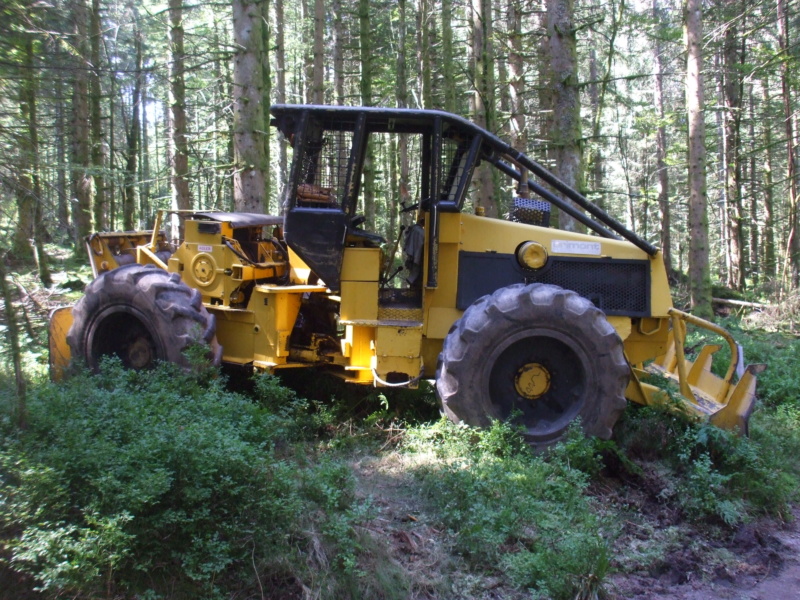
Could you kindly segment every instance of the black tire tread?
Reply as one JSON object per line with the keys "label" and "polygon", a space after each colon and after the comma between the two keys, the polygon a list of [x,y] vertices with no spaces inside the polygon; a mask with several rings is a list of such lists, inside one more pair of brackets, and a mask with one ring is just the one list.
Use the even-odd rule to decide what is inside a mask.
{"label": "black tire tread", "polygon": [[159,359],[190,367],[183,353],[189,346],[199,343],[208,345],[211,362],[219,365],[223,351],[215,339],[216,326],[215,317],[204,308],[200,292],[184,284],[178,274],[167,272],[152,265],[129,264],[101,275],[88,284],[82,297],[72,309],[73,323],[67,335],[73,357],[83,361],[91,368],[96,369],[100,360],[100,356],[93,356],[89,338],[94,328],[103,326],[97,320],[102,311],[126,312],[131,309],[144,317],[152,334],[159,338],[160,346]]}
{"label": "black tire tread", "polygon": [[[579,414],[585,433],[608,440],[611,435],[612,429],[627,404],[624,394],[630,375],[630,368],[624,354],[622,342],[602,311],[585,298],[575,292],[547,284],[516,284],[501,289],[479,299],[465,311],[462,317],[454,323],[444,342],[437,366],[436,387],[445,415],[455,422],[464,422],[470,425],[485,427],[501,415],[493,414],[490,399],[483,397],[478,379],[482,363],[503,331],[522,327],[546,324],[569,329],[576,340],[584,340],[593,351],[589,355],[599,362],[597,382],[600,389],[595,402],[587,402]],[[528,436],[529,442],[537,444],[537,438]],[[564,320],[565,324],[557,325],[558,320]]]}

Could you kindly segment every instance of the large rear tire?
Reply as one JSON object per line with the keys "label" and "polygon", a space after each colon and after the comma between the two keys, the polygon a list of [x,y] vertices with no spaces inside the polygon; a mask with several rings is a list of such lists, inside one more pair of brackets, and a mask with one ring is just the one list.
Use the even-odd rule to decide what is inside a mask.
{"label": "large rear tire", "polygon": [[523,426],[526,439],[534,446],[546,446],[561,439],[573,421],[579,417],[586,435],[609,439],[615,423],[626,406],[624,394],[630,375],[621,340],[600,309],[578,294],[553,285],[537,284],[517,284],[500,289],[477,300],[452,327],[444,342],[437,369],[436,388],[445,413],[451,420],[477,426],[489,426],[492,419],[505,420],[512,419]]}
{"label": "large rear tire", "polygon": [[152,265],[133,264],[120,267],[98,277],[87,286],[85,294],[73,308],[73,323],[67,335],[73,358],[81,360],[93,370],[97,370],[102,356],[117,355],[126,367],[134,369],[149,369],[158,361],[172,362],[188,368],[191,364],[183,351],[195,344],[209,345],[209,358],[213,364],[220,364],[221,348],[215,338],[215,317],[208,312],[202,304],[200,293],[184,284],[177,273],[169,273]]}

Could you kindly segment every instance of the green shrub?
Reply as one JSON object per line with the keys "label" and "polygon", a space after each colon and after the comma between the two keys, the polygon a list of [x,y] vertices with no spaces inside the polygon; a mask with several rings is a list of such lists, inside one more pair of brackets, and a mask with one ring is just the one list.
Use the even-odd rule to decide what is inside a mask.
{"label": "green shrub", "polygon": [[784,514],[796,496],[798,488],[798,461],[793,458],[800,449],[800,432],[792,418],[792,410],[758,411],[751,420],[751,438],[705,424],[689,422],[667,409],[630,407],[617,427],[616,435],[619,446],[633,461],[658,461],[662,467],[659,471],[670,480],[663,482],[662,500],[676,503],[690,520],[719,520],[730,526],[763,513]]}
{"label": "green shrub", "polygon": [[150,597],[199,598],[222,597],[234,589],[257,589],[262,578],[285,578],[299,582],[324,581],[328,588],[353,577],[359,549],[353,525],[364,518],[365,507],[356,502],[350,469],[335,460],[311,461],[302,451],[284,452],[304,435],[311,418],[299,422],[296,417],[307,412],[303,402],[265,377],[255,383],[265,407],[224,389],[224,382],[206,372],[188,374],[169,364],[147,372],[126,371],[114,360],[104,363],[98,376],[81,374],[58,386],[49,384],[32,389],[29,397],[30,427],[15,443],[10,436],[0,457],[0,529],[10,557],[6,567],[34,576],[42,590],[79,597],[118,591]]}

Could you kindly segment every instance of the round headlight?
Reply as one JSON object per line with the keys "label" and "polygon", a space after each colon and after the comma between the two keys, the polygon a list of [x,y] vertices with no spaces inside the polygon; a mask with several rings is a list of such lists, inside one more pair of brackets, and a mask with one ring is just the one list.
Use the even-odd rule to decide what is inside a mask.
{"label": "round headlight", "polygon": [[522,244],[517,248],[516,256],[519,263],[523,268],[532,269],[539,269],[545,266],[548,259],[548,255],[546,250],[543,245],[537,242],[528,241]]}

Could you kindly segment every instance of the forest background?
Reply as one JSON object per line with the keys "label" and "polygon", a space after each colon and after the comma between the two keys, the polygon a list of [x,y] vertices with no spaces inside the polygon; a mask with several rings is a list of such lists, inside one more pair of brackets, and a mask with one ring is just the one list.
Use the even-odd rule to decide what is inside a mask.
{"label": "forest background", "polygon": [[[90,0],[7,0],[0,9],[0,217],[4,247],[18,258],[37,257],[46,280],[46,242],[75,242],[92,231],[147,228],[160,208],[229,209],[280,213],[280,197],[289,149],[268,124],[271,103],[313,103],[438,108],[467,116],[530,154],[645,238],[661,246],[671,274],[690,274],[690,299],[697,312],[709,315],[712,279],[734,290],[756,290],[774,298],[795,288],[800,274],[800,242],[797,229],[797,5],[784,0],[770,2],[653,0],[649,2],[549,0],[372,0],[269,0],[202,3]],[[413,147],[372,147],[361,196],[370,228],[393,240],[398,224],[396,205],[416,198]],[[502,215],[513,192],[479,172],[473,184],[475,205],[483,205],[490,215]]]}
{"label": "forest background", "polygon": [[[800,488],[800,413],[797,328],[800,239],[797,232],[798,77],[800,18],[797,2],[728,0],[589,1],[585,0],[235,0],[195,4],[174,0],[5,0],[0,3],[0,282],[4,309],[0,324],[0,598],[575,598],[669,596],[674,583],[728,582],[736,591],[773,572],[786,553],[774,528],[791,519]],[[746,319],[728,321],[750,360],[766,361],[749,438],[681,420],[674,414],[629,407],[610,441],[584,439],[577,429],[545,455],[533,455],[508,423],[479,431],[440,421],[433,391],[341,390],[322,378],[305,378],[293,393],[267,374],[234,391],[225,386],[225,377],[204,366],[189,374],[166,364],[147,374],[125,371],[113,360],[58,385],[47,380],[47,309],[76,299],[90,277],[81,240],[90,232],[151,227],[158,209],[237,210],[278,214],[290,148],[267,123],[273,103],[321,103],[443,109],[468,117],[524,151],[663,251],[678,305],[709,315],[713,291],[773,305]],[[399,139],[371,147],[360,199],[370,230],[395,240],[401,224],[398,208],[419,200],[418,148]],[[506,214],[514,189],[478,170],[467,209]],[[559,226],[576,226],[560,214]]]}

